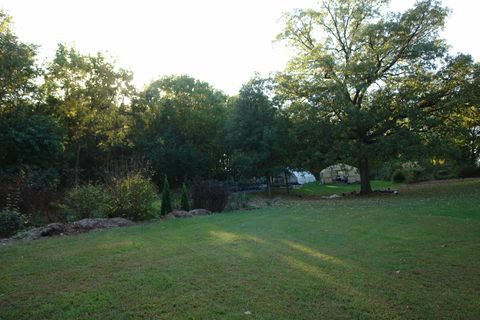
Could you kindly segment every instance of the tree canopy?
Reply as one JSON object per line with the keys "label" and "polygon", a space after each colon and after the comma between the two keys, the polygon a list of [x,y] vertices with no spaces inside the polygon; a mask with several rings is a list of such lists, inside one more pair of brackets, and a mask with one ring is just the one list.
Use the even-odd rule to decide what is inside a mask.
{"label": "tree canopy", "polygon": [[12,31],[10,26],[11,18],[5,12],[0,9],[0,113],[11,111],[18,104],[32,97],[35,92],[35,78],[40,75],[40,71],[35,62],[36,50],[36,46],[21,42]]}
{"label": "tree canopy", "polygon": [[[136,113],[134,129],[135,140],[135,147],[138,152],[146,154],[156,172],[166,174],[175,186],[188,177],[192,179],[196,177],[211,178],[218,177],[223,169],[222,160],[225,154],[223,141],[224,133],[224,124],[226,116],[226,95],[205,82],[197,80],[188,76],[168,76],[155,81],[148,85],[133,106]],[[163,175],[156,178],[160,181]]]}
{"label": "tree canopy", "polygon": [[282,171],[286,166],[286,156],[288,151],[286,144],[288,140],[288,128],[285,120],[267,95],[268,88],[264,80],[255,78],[243,86],[238,97],[233,104],[233,109],[227,122],[227,142],[230,147],[231,159],[231,163],[234,170],[237,174],[245,176],[266,177],[267,184],[270,185],[270,180],[273,175]]}

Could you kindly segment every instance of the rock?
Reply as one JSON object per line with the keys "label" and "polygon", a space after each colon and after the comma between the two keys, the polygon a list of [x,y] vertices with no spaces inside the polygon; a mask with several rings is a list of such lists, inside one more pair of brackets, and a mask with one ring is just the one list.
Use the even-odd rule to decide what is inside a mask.
{"label": "rock", "polygon": [[392,190],[389,188],[386,189],[388,190],[374,190],[374,193],[387,194],[392,194],[396,195],[398,194],[398,190]]}
{"label": "rock", "polygon": [[204,209],[194,209],[188,212],[188,213],[192,215],[192,216],[209,215],[211,214],[211,211]]}
{"label": "rock", "polygon": [[38,239],[42,237],[47,237],[64,233],[66,230],[66,226],[62,223],[53,223],[40,227],[28,230],[18,234],[12,238],[16,240],[24,239],[25,240],[33,240]]}
{"label": "rock", "polygon": [[175,210],[171,212],[167,215],[179,218],[192,217],[193,215],[189,212],[181,210]]}
{"label": "rock", "polygon": [[340,198],[343,196],[336,194],[332,194],[334,195],[320,197],[323,199],[335,199]]}
{"label": "rock", "polygon": [[161,220],[166,220],[171,218],[175,218],[175,216],[173,214],[169,213],[161,216],[160,217]]}
{"label": "rock", "polygon": [[116,218],[111,218],[107,219],[103,218],[87,219],[83,219],[75,222],[70,226],[74,229],[78,231],[86,230],[99,229],[128,226],[135,225],[132,221],[122,218],[118,217]]}
{"label": "rock", "polygon": [[86,219],[80,220],[68,225],[61,223],[51,223],[47,225],[22,232],[9,239],[1,239],[0,244],[5,244],[10,240],[35,240],[43,237],[47,237],[59,235],[61,236],[71,234],[97,229],[130,226],[135,224],[131,221],[123,218],[99,219]]}

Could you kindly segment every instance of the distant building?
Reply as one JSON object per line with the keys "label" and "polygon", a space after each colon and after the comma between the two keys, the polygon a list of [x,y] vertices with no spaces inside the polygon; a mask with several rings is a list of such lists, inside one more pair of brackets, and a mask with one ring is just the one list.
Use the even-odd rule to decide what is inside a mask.
{"label": "distant building", "polygon": [[[311,173],[307,171],[288,171],[287,176],[289,185],[303,185],[303,184],[311,182],[315,182],[316,180],[315,176]],[[285,175],[281,174],[274,178],[274,184],[279,185],[284,185],[286,184],[285,179]]]}
{"label": "distant building", "polygon": [[293,171],[290,176],[289,183],[292,184],[299,184],[301,185],[306,183],[315,182],[316,180],[315,176],[311,173],[307,171]]}
{"label": "distant building", "polygon": [[355,183],[360,182],[360,175],[359,170],[355,167],[345,164],[336,164],[323,169],[320,173],[320,181],[322,184],[343,183]]}

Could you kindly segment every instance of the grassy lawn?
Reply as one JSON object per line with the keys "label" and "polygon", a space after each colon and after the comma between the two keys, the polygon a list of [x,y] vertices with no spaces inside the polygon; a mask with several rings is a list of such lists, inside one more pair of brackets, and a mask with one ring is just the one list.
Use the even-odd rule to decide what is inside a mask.
{"label": "grassy lawn", "polygon": [[[293,190],[292,193],[297,195],[306,196],[325,196],[334,194],[349,193],[355,191],[360,192],[360,183],[352,184],[335,184],[323,185],[318,182],[313,182],[311,183],[305,184],[298,188]],[[399,187],[400,185],[388,181],[372,180],[371,185],[373,190],[384,190],[388,188],[394,189]]]}
{"label": "grassy lawn", "polygon": [[0,319],[352,319],[480,319],[480,180],[469,180],[407,189],[398,196],[388,195],[364,198],[355,197],[338,200],[317,200],[289,201],[278,207],[185,219],[170,220],[111,230],[0,247]]}

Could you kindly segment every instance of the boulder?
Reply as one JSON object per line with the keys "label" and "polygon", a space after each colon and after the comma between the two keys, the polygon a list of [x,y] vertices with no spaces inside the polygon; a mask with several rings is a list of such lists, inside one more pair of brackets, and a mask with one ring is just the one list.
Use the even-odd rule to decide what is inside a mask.
{"label": "boulder", "polygon": [[398,190],[392,190],[389,188],[386,190],[374,190],[374,193],[387,194],[392,194],[396,195],[398,194]]}
{"label": "boulder", "polygon": [[132,221],[122,218],[118,217],[116,218],[111,218],[107,219],[103,218],[88,219],[84,219],[74,222],[71,226],[74,230],[79,231],[97,229],[101,229],[117,227],[121,227],[135,225]]}
{"label": "boulder", "polygon": [[1,239],[0,244],[5,244],[11,240],[35,240],[44,237],[48,237],[57,235],[72,234],[84,232],[95,229],[100,229],[118,227],[129,226],[134,225],[134,222],[123,218],[118,218],[104,219],[98,218],[100,219],[85,219],[77,221],[69,225],[61,223],[53,223],[40,227],[21,232],[9,239]]}
{"label": "boulder", "polygon": [[174,217],[181,218],[190,217],[194,216],[189,212],[181,210],[175,210],[171,212],[170,211],[169,216]]}
{"label": "boulder", "polygon": [[211,211],[204,209],[193,209],[193,210],[186,212],[188,211],[179,210],[175,210],[169,213],[165,216],[166,219],[174,217],[179,218],[184,218],[211,214]]}
{"label": "boulder", "polygon": [[320,198],[325,199],[329,199],[329,200],[341,198],[343,196],[336,194],[332,194],[334,195],[327,196],[323,196]]}
{"label": "boulder", "polygon": [[188,212],[191,216],[210,215],[211,213],[211,211],[204,209],[194,209]]}
{"label": "boulder", "polygon": [[18,240],[24,239],[25,240],[33,240],[38,239],[42,237],[47,237],[55,235],[63,234],[67,229],[65,224],[61,223],[50,223],[50,224],[40,227],[28,230],[20,233],[13,237],[13,239]]}

